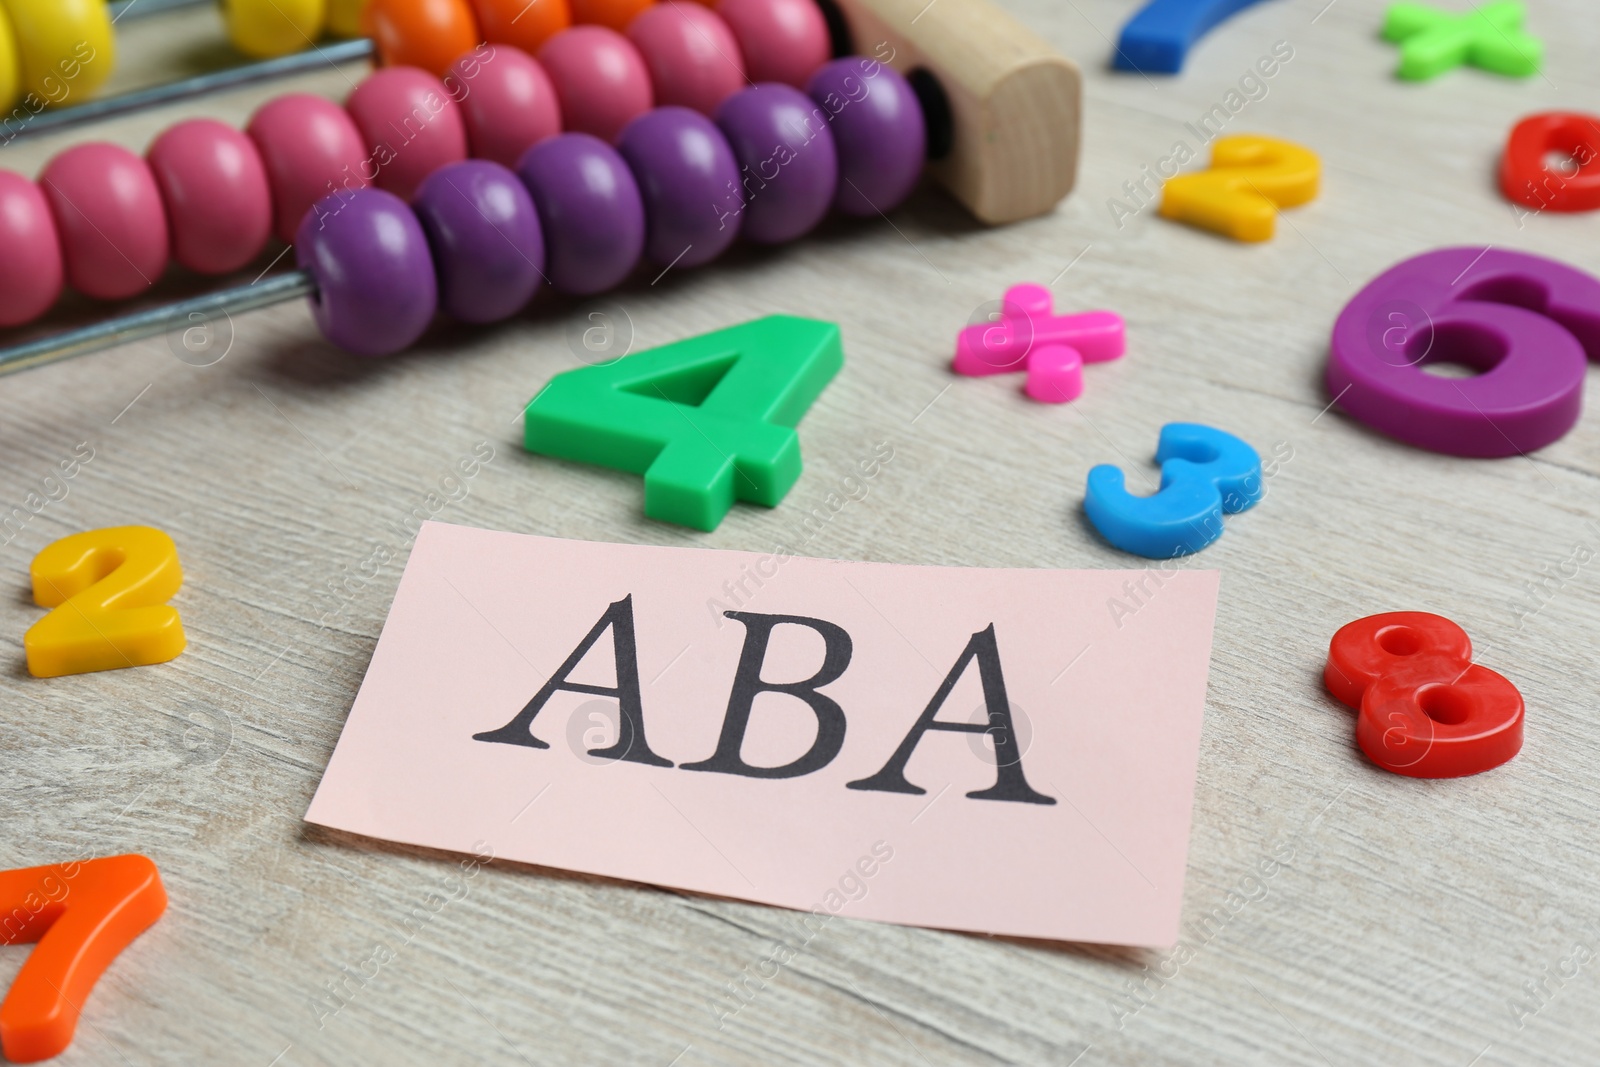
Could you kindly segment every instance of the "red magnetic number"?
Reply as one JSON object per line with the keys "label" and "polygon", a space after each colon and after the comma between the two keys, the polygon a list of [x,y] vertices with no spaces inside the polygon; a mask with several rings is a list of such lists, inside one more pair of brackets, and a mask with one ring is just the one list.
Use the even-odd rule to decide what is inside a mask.
{"label": "red magnetic number", "polygon": [[[1502,191],[1509,199],[1533,208],[1561,212],[1579,212],[1600,209],[1600,117],[1572,112],[1548,112],[1527,117],[1512,129],[1501,165],[1500,180]],[[1546,157],[1555,152],[1568,157],[1567,164],[1553,169],[1546,165]]]}
{"label": "red magnetic number", "polygon": [[1410,777],[1443,778],[1477,774],[1501,765],[1519,753],[1523,741],[1524,703],[1518,688],[1500,674],[1471,662],[1471,640],[1463,629],[1445,617],[1423,612],[1394,612],[1367,617],[1343,626],[1332,638],[1323,682],[1341,702],[1358,709],[1357,740],[1366,755],[1385,770]]}

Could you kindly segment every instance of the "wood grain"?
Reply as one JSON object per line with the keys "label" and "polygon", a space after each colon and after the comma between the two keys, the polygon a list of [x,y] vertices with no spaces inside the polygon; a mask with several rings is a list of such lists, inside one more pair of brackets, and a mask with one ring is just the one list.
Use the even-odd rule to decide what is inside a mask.
{"label": "wood grain", "polygon": [[[1,535],[0,628],[10,647],[0,706],[0,867],[137,850],[159,862],[173,906],[107,973],[62,1064],[698,1064],[1399,1065],[1581,1064],[1600,1059],[1600,962],[1554,979],[1577,945],[1600,949],[1596,832],[1600,822],[1600,562],[1589,563],[1535,614],[1520,616],[1523,585],[1582,545],[1600,548],[1600,369],[1589,368],[1587,417],[1567,438],[1531,457],[1469,462],[1402,447],[1331,411],[1321,380],[1333,317],[1361,284],[1402,257],[1469,241],[1540,253],[1600,271],[1600,215],[1517,217],[1493,187],[1499,149],[1517,117],[1600,100],[1600,26],[1585,0],[1533,3],[1528,27],[1547,41],[1545,75],[1519,82],[1465,70],[1419,86],[1396,82],[1379,0],[1289,0],[1252,6],[1207,36],[1176,79],[1110,73],[1109,42],[1136,5],[1126,0],[1004,0],[1004,6],[1085,71],[1085,138],[1078,190],[1051,216],[987,230],[933,186],[885,221],[830,225],[791,249],[738,251],[702,271],[646,274],[601,304],[646,347],[773,311],[827,315],[843,325],[848,365],[801,425],[807,473],[776,511],[741,506],[710,536],[644,522],[639,479],[524,455],[518,409],[549,375],[578,364],[570,337],[588,308],[549,300],[499,328],[438,330],[413,354],[371,363],[330,351],[300,305],[239,317],[225,359],[190,367],[160,338],[0,382],[0,514],[9,514],[80,441],[95,451],[62,498]],[[882,439],[897,450],[869,491],[804,543],[807,555],[936,564],[1125,567],[1079,517],[1086,468],[1106,460],[1147,476],[1159,425],[1175,418],[1210,421],[1269,451],[1292,448],[1266,498],[1192,564],[1224,572],[1185,897],[1188,956],[1023,943],[836,920],[774,976],[760,977],[778,939],[803,943],[793,913],[496,863],[456,886],[459,859],[313,831],[300,822],[369,658],[404,559],[403,521],[480,440],[497,456],[439,519],[558,536],[770,550]],[[1504,769],[1465,781],[1417,782],[1378,772],[1354,748],[1351,715],[1322,692],[1318,676],[1329,635],[1351,618],[1406,607],[1453,617],[1527,698],[1525,751]],[[41,547],[75,530],[126,523],[156,524],[178,540],[188,580],[178,597],[191,647],[171,665],[44,681],[24,676],[20,636],[33,620],[26,565]],[[1138,212],[1118,226],[1109,207],[1281,40],[1294,52],[1226,127],[1284,137],[1316,149],[1325,165],[1321,198],[1284,214],[1275,240],[1248,248]],[[1114,308],[1129,319],[1128,357],[1086,369],[1086,395],[1066,408],[1031,404],[1008,379],[953,380],[945,365],[967,316],[1020,279],[1052,284],[1062,308]],[[130,25],[120,85],[218,61],[221,32],[212,11]],[[139,150],[181,111],[169,110],[94,131]],[[255,89],[184,109],[240,122],[267,93]],[[64,139],[5,148],[0,164],[32,174]],[[349,1005],[325,1018],[317,1000],[345,979]],[[1520,1021],[1512,1005],[1542,979],[1543,1006]],[[380,941],[396,951],[372,978],[354,980]],[[380,546],[396,555],[369,580],[350,580]],[[347,92],[345,76],[329,70],[295,86]],[[1120,1016],[1130,984],[1144,981],[1148,1006]],[[13,977],[25,950],[0,950],[0,983]],[[57,325],[99,312],[85,303],[56,316]],[[730,982],[749,993],[728,1017]],[[158,296],[198,287],[173,277]]]}

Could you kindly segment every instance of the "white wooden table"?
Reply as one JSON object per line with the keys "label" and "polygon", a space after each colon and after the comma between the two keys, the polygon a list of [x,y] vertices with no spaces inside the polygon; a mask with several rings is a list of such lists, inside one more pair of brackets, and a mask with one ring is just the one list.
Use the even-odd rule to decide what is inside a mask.
{"label": "white wooden table", "polygon": [[[0,512],[16,507],[83,441],[94,458],[0,548],[9,668],[0,684],[0,868],[138,851],[160,864],[172,907],[101,980],[63,1064],[1039,1064],[1574,1064],[1600,1061],[1599,726],[1595,649],[1600,637],[1600,560],[1584,567],[1536,614],[1520,619],[1524,586],[1600,535],[1600,370],[1589,368],[1589,415],[1567,438],[1529,458],[1468,462],[1397,445],[1329,408],[1322,380],[1332,319],[1357,288],[1393,262],[1436,246],[1471,243],[1542,253],[1600,271],[1600,215],[1517,218],[1492,181],[1505,134],[1520,115],[1552,108],[1600,110],[1600,24],[1587,0],[1533,0],[1529,25],[1548,45],[1544,74],[1521,82],[1464,70],[1418,86],[1394,81],[1395,49],[1379,41],[1380,0],[1280,0],[1249,9],[1212,33],[1175,79],[1111,73],[1105,59],[1132,0],[1005,0],[1008,7],[1085,68],[1087,133],[1078,190],[1050,217],[998,230],[981,229],[932,187],[883,223],[837,225],[778,252],[738,251],[708,269],[639,280],[600,305],[630,320],[638,349],[779,310],[830,317],[843,324],[848,366],[802,423],[806,475],[775,512],[741,505],[709,536],[642,520],[639,478],[532,457],[520,449],[519,409],[548,376],[578,364],[570,342],[585,309],[547,300],[520,320],[490,329],[438,329],[418,351],[380,363],[345,357],[322,342],[301,304],[239,317],[222,361],[191,367],[160,338],[0,382]],[[770,550],[882,440],[895,459],[803,549],[816,556],[955,565],[1114,567],[1138,564],[1101,543],[1080,515],[1085,470],[1103,460],[1149,475],[1158,427],[1173,419],[1201,420],[1291,455],[1266,498],[1193,563],[1224,572],[1186,888],[1186,954],[1016,942],[839,920],[768,978],[775,943],[802,939],[795,913],[500,863],[455,888],[456,857],[333,835],[300,822],[370,656],[405,557],[400,523],[480,441],[496,457],[438,519],[564,537]],[[1528,701],[1526,748],[1504,769],[1463,781],[1419,782],[1380,772],[1355,749],[1351,716],[1319,684],[1328,638],[1345,621],[1396,608],[1432,610],[1458,621]],[[134,522],[165,528],[181,546],[189,651],[165,666],[38,681],[22,668],[30,558],[68,532]],[[1141,212],[1119,228],[1108,205],[1281,40],[1294,55],[1226,128],[1291,138],[1321,154],[1325,189],[1263,246],[1240,246]],[[972,311],[1022,279],[1051,283],[1061,307],[1116,309],[1128,318],[1128,357],[1088,368],[1086,396],[1066,408],[1030,403],[1013,379],[955,380],[946,369],[954,335]],[[223,60],[215,13],[205,10],[127,27],[121,88]],[[185,112],[239,121],[282,84],[115,122],[93,132],[136,149]],[[74,133],[0,150],[0,165],[31,174]],[[296,84],[342,95],[346,75],[328,70]],[[368,579],[345,582],[384,546],[397,557]],[[380,941],[398,948],[374,978],[358,976]],[[9,983],[26,953],[0,950],[0,983]],[[719,1023],[741,984],[749,1003]],[[342,981],[349,1005],[321,998]]]}

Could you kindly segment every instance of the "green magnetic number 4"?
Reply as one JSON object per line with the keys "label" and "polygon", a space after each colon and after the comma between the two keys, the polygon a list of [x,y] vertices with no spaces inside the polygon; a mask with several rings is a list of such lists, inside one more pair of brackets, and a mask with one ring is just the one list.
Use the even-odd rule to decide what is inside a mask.
{"label": "green magnetic number 4", "polygon": [[768,506],[778,505],[800,476],[802,464],[796,424],[844,364],[837,324],[790,316],[771,316],[631,355],[608,365],[581,368],[556,375],[525,409],[525,446],[528,451],[644,475],[646,516],[707,531],[715,529],[737,499]]}
{"label": "green magnetic number 4", "polygon": [[1514,0],[1495,0],[1466,13],[1444,12],[1420,3],[1403,2],[1390,5],[1382,32],[1383,39],[1400,44],[1401,58],[1397,76],[1406,80],[1425,80],[1465,63],[1504,75],[1524,77],[1537,73],[1542,61],[1542,41],[1523,31],[1524,5]]}

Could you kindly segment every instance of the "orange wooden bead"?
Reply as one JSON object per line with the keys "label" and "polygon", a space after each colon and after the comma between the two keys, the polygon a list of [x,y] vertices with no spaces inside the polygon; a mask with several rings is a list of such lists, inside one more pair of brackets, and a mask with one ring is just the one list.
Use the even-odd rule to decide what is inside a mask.
{"label": "orange wooden bead", "polygon": [[484,40],[494,44],[506,44],[520,49],[534,55],[547,39],[570,26],[573,20],[569,0],[472,0]]}
{"label": "orange wooden bead", "polygon": [[364,18],[366,29],[375,42],[381,62],[386,66],[404,65],[418,67],[442,78],[457,58],[475,48],[481,40],[469,0],[370,0]]}
{"label": "orange wooden bead", "polygon": [[624,31],[635,16],[653,4],[656,0],[571,0],[573,22],[580,24],[599,24],[620,32]]}

